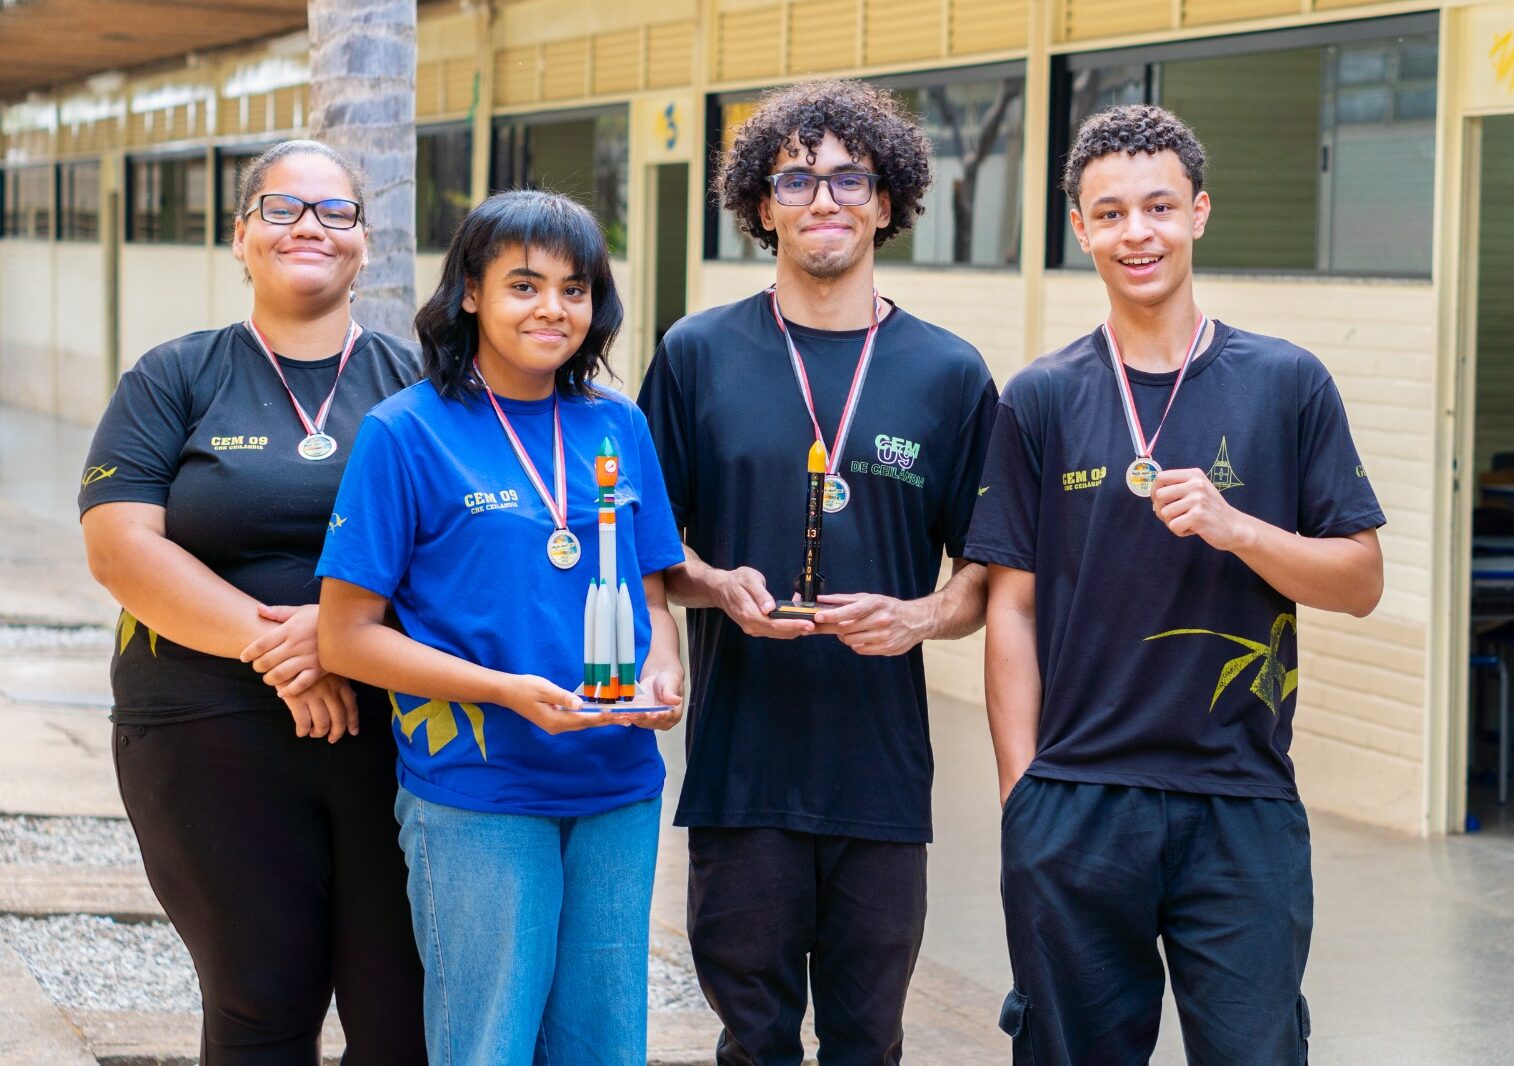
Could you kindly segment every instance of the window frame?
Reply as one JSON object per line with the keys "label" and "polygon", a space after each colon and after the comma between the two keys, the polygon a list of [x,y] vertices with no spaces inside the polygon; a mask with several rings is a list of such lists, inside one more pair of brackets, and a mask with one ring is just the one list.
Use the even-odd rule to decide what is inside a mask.
{"label": "window frame", "polygon": [[91,237],[81,237],[65,233],[65,215],[72,213],[72,199],[65,203],[65,173],[75,167],[93,165],[97,174],[97,193],[102,191],[103,160],[100,156],[59,159],[55,165],[54,186],[54,207],[53,236],[58,241],[78,244],[99,243],[103,238],[105,218],[103,204],[96,204],[95,221],[95,234]]}
{"label": "window frame", "polygon": [[466,153],[469,177],[467,191],[470,211],[474,205],[472,187],[472,162],[475,150],[473,124],[467,120],[450,120],[448,121],[415,123],[416,143],[416,168],[415,172],[416,190],[415,242],[417,254],[441,254],[448,250],[453,234],[448,232],[439,244],[422,244],[420,230],[420,180],[419,159],[421,137],[452,133],[463,133],[467,139],[468,149]]}
{"label": "window frame", "polygon": [[[728,104],[750,102],[769,89],[789,86],[805,79],[790,79],[752,88],[707,93],[703,188],[705,192],[703,260],[708,263],[735,263],[740,261],[719,257],[719,247],[721,207],[715,187],[723,146],[724,127],[722,119],[723,110]],[[972,82],[993,81],[1014,77],[1022,82],[1022,94],[1028,92],[1027,59],[1014,59],[997,62],[877,75],[858,79],[869,85],[895,91]],[[1014,263],[900,262],[880,260],[875,263],[875,270],[903,269],[931,271],[954,270],[1018,274],[1022,272],[1021,248],[1016,248]],[[1023,161],[1025,148],[1023,138],[1019,150]]]}
{"label": "window frame", "polygon": [[[222,173],[224,160],[229,157],[254,159],[279,141],[259,139],[241,143],[218,143],[213,146],[213,169],[210,192],[211,208],[214,218],[213,242],[218,246],[231,245],[234,234],[235,212],[232,218],[232,227],[222,232],[221,205],[225,182]],[[233,193],[236,180],[234,175],[232,181]]]}
{"label": "window frame", "polygon": [[196,148],[157,152],[128,153],[124,156],[123,175],[123,219],[121,243],[150,247],[173,247],[182,248],[203,247],[213,232],[217,205],[214,199],[214,174],[207,172],[205,218],[206,233],[196,240],[143,240],[137,233],[135,199],[137,188],[136,164],[140,162],[156,163],[197,160],[209,167],[205,145]]}
{"label": "window frame", "polygon": [[[501,130],[508,130],[512,139],[510,149],[512,160],[519,147],[514,142],[515,131],[523,127],[556,125],[597,120],[601,118],[623,117],[627,125],[626,137],[625,178],[627,187],[626,202],[622,205],[627,214],[621,223],[629,229],[630,215],[634,209],[629,192],[632,162],[632,142],[634,135],[630,120],[631,105],[628,101],[613,102],[565,108],[527,111],[501,111],[491,115],[488,151],[488,187],[491,194],[511,188],[502,183],[500,169],[497,164]],[[612,260],[624,260],[629,254],[629,247],[615,248],[607,232],[606,238]],[[603,231],[604,223],[592,205],[585,205],[593,212]]]}
{"label": "window frame", "polygon": [[[1391,38],[1440,34],[1439,13],[1431,11],[1258,31],[1053,55],[1047,166],[1047,204],[1044,265],[1047,270],[1080,270],[1068,266],[1064,258],[1068,208],[1067,198],[1061,187],[1062,170],[1072,141],[1071,114],[1073,77],[1080,72],[1118,66],[1145,66],[1145,100],[1151,101],[1156,83],[1155,67],[1166,62],[1211,59],[1300,49],[1350,45]],[[1431,278],[1433,264],[1418,272],[1364,272],[1320,268],[1200,267],[1208,275],[1323,278],[1376,278],[1423,281]],[[1316,209],[1323,212],[1322,194],[1317,192]],[[1441,107],[1438,72],[1436,109]]]}
{"label": "window frame", "polygon": [[[0,168],[0,239],[55,241],[58,213],[57,162],[32,162],[10,163]],[[11,206],[8,189],[12,183],[6,179],[13,174],[18,175],[16,185],[20,183],[19,174],[26,171],[48,171],[40,185],[46,190],[48,201],[48,219],[41,233],[32,233],[30,224],[26,228],[26,232],[13,232],[8,223]],[[24,200],[15,205],[19,209]]]}

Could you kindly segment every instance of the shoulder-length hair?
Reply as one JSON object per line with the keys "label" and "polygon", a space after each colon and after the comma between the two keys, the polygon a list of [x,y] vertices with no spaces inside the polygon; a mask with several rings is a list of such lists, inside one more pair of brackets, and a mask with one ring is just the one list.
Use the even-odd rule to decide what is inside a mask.
{"label": "shoulder-length hair", "polygon": [[491,196],[469,212],[457,228],[445,258],[439,286],[415,317],[415,328],[422,348],[424,373],[442,395],[451,398],[480,396],[482,386],[473,379],[472,366],[477,353],[479,332],[476,315],[461,308],[468,280],[479,286],[490,264],[509,246],[541,250],[564,258],[589,282],[593,310],[589,329],[581,347],[556,371],[556,388],[561,394],[589,398],[595,393],[590,383],[602,369],[609,373],[608,352],[623,322],[623,309],[611,272],[607,243],[592,213],[565,195],[535,190],[513,190]]}

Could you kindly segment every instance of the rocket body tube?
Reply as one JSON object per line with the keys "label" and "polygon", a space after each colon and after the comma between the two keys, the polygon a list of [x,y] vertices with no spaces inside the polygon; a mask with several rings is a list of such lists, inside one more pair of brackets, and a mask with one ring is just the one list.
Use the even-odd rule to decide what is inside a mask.
{"label": "rocket body tube", "polygon": [[636,653],[633,608],[628,586],[623,579],[619,586],[616,604],[616,662],[619,699],[624,702],[632,701],[636,694]]}
{"label": "rocket body tube", "polygon": [[594,697],[596,702],[614,702],[618,696],[615,668],[615,596],[611,585],[606,582],[600,582],[597,589],[595,613],[595,654],[594,665],[596,681]]}
{"label": "rocket body tube", "polygon": [[583,681],[583,697],[587,700],[592,698],[596,679],[594,661],[596,636],[595,619],[598,589],[596,580],[591,577],[584,608]]}
{"label": "rocket body tube", "polygon": [[823,508],[825,475],[827,456],[823,443],[817,440],[810,450],[808,457],[808,486],[805,527],[804,563],[800,578],[798,590],[802,604],[811,604],[815,603],[819,580],[818,572],[824,512]]}

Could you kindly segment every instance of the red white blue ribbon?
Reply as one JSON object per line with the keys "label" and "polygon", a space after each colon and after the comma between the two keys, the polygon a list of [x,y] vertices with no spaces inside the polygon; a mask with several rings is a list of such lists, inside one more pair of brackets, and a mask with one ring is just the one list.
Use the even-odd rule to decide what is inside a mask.
{"label": "red white blue ribbon", "polygon": [[308,436],[322,433],[333,402],[339,379],[353,352],[357,340],[362,331],[356,322],[351,322],[330,392],[319,408],[313,421],[306,413],[290,387],[278,360],[264,336],[249,316],[245,324],[257,342],[263,353],[281,381]]}
{"label": "red white blue ribbon", "polygon": [[[881,300],[875,289],[873,296],[873,311],[872,318],[843,408],[841,419],[833,444],[829,450],[827,475],[835,475],[840,467],[841,457],[854,417],[873,354],[876,335],[879,329]],[[775,286],[769,288],[770,308],[778,328],[784,337],[796,379],[814,429],[815,439],[824,444],[824,437],[816,415],[812,394],[803,362],[787,328],[779,307],[777,292]]]}
{"label": "red white blue ribbon", "polygon": [[1102,328],[1111,353],[1111,360],[1118,384],[1122,406],[1132,442],[1138,458],[1150,458],[1155,448],[1159,435],[1189,368],[1196,357],[1208,320],[1201,312],[1196,327],[1158,426],[1148,441],[1144,435],[1121,352],[1111,325],[1106,322]]}
{"label": "red white blue ribbon", "polygon": [[548,510],[556,529],[567,529],[567,503],[566,468],[558,399],[555,390],[553,398],[553,473],[556,498],[550,493],[483,375],[475,358],[474,372],[500,423],[519,462],[535,490]]}

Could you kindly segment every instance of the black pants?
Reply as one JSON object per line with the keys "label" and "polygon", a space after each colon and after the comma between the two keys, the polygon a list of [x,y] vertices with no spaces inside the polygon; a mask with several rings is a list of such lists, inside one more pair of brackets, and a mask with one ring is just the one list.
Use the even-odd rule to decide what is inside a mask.
{"label": "black pants", "polygon": [[719,1066],[797,1066],[803,1059],[800,1029],[806,1008],[807,975],[813,990],[819,1062],[827,1066],[877,1066],[900,1063],[903,1042],[902,1013],[923,933],[926,904],[926,845],[893,843],[772,829],[692,828],[690,834],[688,926],[693,957],[702,989],[725,1026],[716,1051]]}
{"label": "black pants", "polygon": [[405,886],[406,871],[393,817],[395,749],[384,704],[365,698],[359,733],[336,742],[297,737],[284,706],[177,723],[115,726],[113,747],[120,790],[141,848],[150,884],[193,957],[204,998],[201,1066],[318,1066],[320,1031],[334,992],[347,1041],[346,1066],[420,1066],[426,1062],[422,1015],[423,977],[411,929]]}
{"label": "black pants", "polygon": [[1164,984],[1160,939],[1170,971],[1188,1061],[1199,1066],[1302,1066],[1307,1062],[1308,1010],[1300,989],[1313,925],[1308,821],[1298,801],[1193,794],[1025,777],[1005,804],[1002,822],[1002,887],[1015,986],[1006,1001],[1000,1025],[1013,1036],[1015,1066],[1145,1066],[1157,1040]]}

